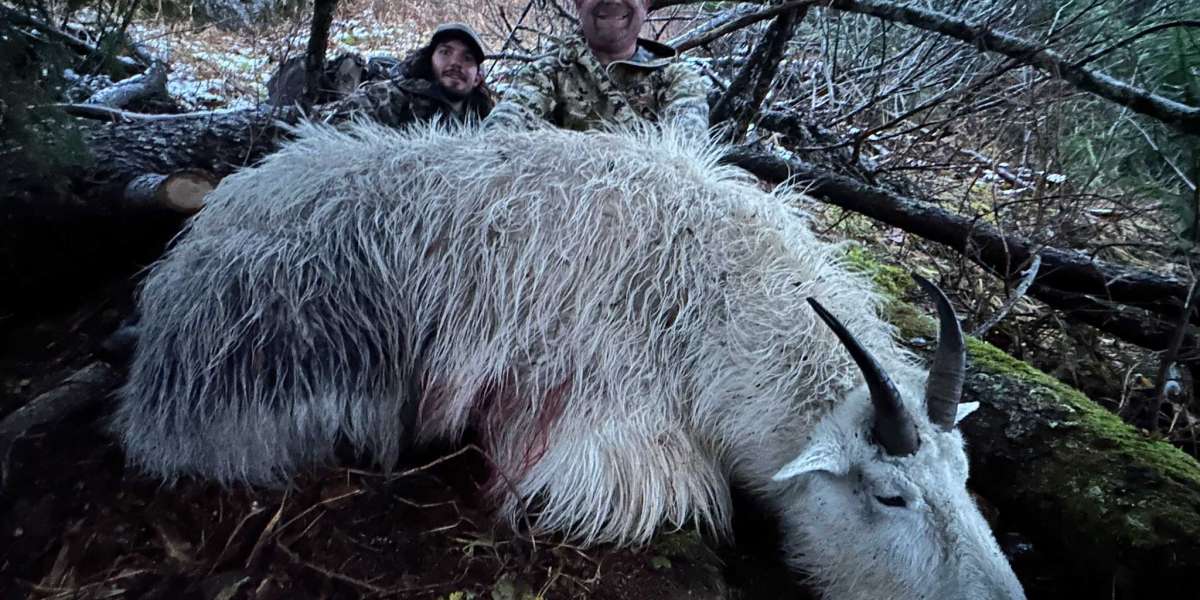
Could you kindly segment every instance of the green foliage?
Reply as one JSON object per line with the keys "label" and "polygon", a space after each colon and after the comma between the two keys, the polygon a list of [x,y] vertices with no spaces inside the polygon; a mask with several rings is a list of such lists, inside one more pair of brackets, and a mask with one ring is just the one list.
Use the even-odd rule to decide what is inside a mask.
{"label": "green foliage", "polygon": [[[1168,195],[1164,204],[1175,218],[1176,250],[1181,253],[1195,253],[1200,247],[1200,192],[1185,188],[1176,194]],[[1191,166],[1190,174],[1192,182],[1200,182],[1200,153],[1194,145],[1189,150]]]}
{"label": "green foliage", "polygon": [[[1164,83],[1167,87],[1179,90],[1179,94],[1185,103],[1195,106],[1200,104],[1200,36],[1192,31],[1176,30],[1173,42],[1175,59],[1164,74]],[[1185,186],[1176,194],[1170,195],[1166,203],[1175,215],[1179,249],[1184,252],[1194,252],[1200,245],[1200,193]],[[1180,136],[1183,140],[1180,152],[1183,169],[1194,185],[1200,185],[1200,138]]]}
{"label": "green foliage", "polygon": [[59,45],[43,43],[0,19],[0,103],[4,108],[0,117],[0,152],[10,172],[22,174],[35,180],[46,174],[86,162],[87,153],[79,133],[61,111],[47,109],[46,105],[56,102],[64,83],[62,69],[71,62],[73,56]]}
{"label": "green foliage", "polygon": [[[1182,211],[1177,213],[1181,241],[1195,240],[1195,232],[1188,232],[1193,207],[1177,201],[1189,192],[1183,177],[1194,180],[1190,172],[1196,158],[1197,139],[1111,103],[1086,96],[1074,102],[1065,114],[1061,144],[1063,167],[1074,181],[1091,181],[1098,186],[1113,187],[1152,202],[1163,202]],[[1200,29],[1179,25],[1152,32],[1107,53],[1088,65],[1112,76],[1176,101],[1191,105],[1200,104]],[[1095,7],[1080,31],[1081,38],[1101,40],[1081,53],[1080,57],[1111,47],[1135,33],[1166,24],[1200,19],[1200,4],[1163,0],[1144,0],[1132,12],[1127,2],[1110,0]]]}

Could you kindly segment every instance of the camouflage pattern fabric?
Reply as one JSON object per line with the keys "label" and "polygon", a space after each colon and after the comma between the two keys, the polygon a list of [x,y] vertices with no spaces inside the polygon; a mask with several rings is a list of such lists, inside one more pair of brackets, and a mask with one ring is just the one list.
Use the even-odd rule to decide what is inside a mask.
{"label": "camouflage pattern fabric", "polygon": [[462,111],[456,111],[435,83],[417,78],[372,82],[364,86],[356,93],[345,99],[328,105],[322,108],[326,121],[343,122],[356,116],[365,117],[391,127],[400,127],[409,123],[439,119],[445,123],[460,124],[469,120],[478,122],[489,114],[492,102],[476,92],[462,104]]}
{"label": "camouflage pattern fabric", "polygon": [[709,111],[707,100],[710,82],[696,67],[679,59],[673,48],[648,40],[638,40],[639,51],[629,60],[611,62],[606,68],[595,58],[582,36],[569,41],[552,54],[528,65],[520,71],[484,124],[484,128],[535,128],[548,122],[559,127],[578,130],[598,128],[608,125],[630,125],[638,122],[673,123],[680,129],[699,136],[707,136]]}

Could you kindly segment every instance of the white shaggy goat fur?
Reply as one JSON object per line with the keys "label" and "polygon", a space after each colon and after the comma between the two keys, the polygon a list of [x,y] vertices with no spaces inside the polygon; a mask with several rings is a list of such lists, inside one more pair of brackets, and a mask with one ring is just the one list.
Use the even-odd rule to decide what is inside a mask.
{"label": "white shaggy goat fur", "polygon": [[[925,376],[891,339],[892,329],[878,318],[872,286],[840,264],[841,248],[815,238],[798,208],[801,196],[761,191],[743,172],[717,164],[718,151],[669,132],[582,133],[548,130],[500,135],[422,127],[401,132],[360,124],[342,132],[313,125],[260,165],[226,178],[165,258],[153,268],[141,291],[142,337],[112,425],[135,464],[167,480],[190,474],[226,482],[279,483],[311,464],[328,463],[340,438],[388,467],[414,432],[402,431],[401,406],[419,401],[417,440],[454,439],[474,428],[497,466],[496,503],[512,520],[532,509],[538,526],[587,542],[643,542],[662,524],[681,526],[690,519],[721,533],[729,526],[729,481],[739,481],[764,494],[796,495],[798,484],[773,482],[771,478],[805,449],[817,424],[862,381],[853,361],[804,301],[814,296],[834,313],[906,390],[917,390]],[[907,399],[921,413],[919,392]],[[824,574],[831,586],[844,576]]]}

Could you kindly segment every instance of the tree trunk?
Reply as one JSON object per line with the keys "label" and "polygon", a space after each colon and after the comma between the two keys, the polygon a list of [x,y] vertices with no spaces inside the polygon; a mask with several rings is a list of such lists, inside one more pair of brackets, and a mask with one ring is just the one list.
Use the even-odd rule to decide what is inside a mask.
{"label": "tree trunk", "polygon": [[159,61],[153,63],[145,73],[120,81],[111,87],[98,92],[88,99],[87,103],[116,108],[124,108],[139,100],[158,96],[167,97],[167,65]]}
{"label": "tree trunk", "polygon": [[305,83],[304,106],[309,107],[315,102],[320,91],[322,75],[324,70],[326,50],[333,14],[337,4],[337,0],[315,0],[310,36],[308,41],[305,62]]}
{"label": "tree trunk", "polygon": [[780,14],[774,20],[763,38],[759,40],[746,63],[730,85],[729,89],[712,110],[711,119],[714,125],[725,124],[724,139],[730,142],[741,141],[750,124],[754,121],[773,83],[788,45],[798,25],[807,13],[809,7],[805,5]]}
{"label": "tree trunk", "polygon": [[139,176],[130,181],[125,190],[125,199],[134,210],[151,209],[167,210],[187,215],[196,213],[203,207],[205,196],[215,188],[217,181],[210,173],[196,169],[184,169],[168,175],[152,173]]}
{"label": "tree trunk", "polygon": [[[294,109],[273,110],[262,108],[114,124],[80,120],[80,133],[90,157],[56,176],[43,176],[21,169],[0,171],[0,281],[4,281],[5,293],[0,295],[0,313],[38,313],[64,306],[84,291],[122,272],[134,271],[154,260],[180,227],[187,212],[194,210],[205,176],[196,176],[196,169],[219,178],[256,161],[276,147],[284,132],[282,124],[298,121],[299,112]],[[132,181],[148,174],[176,175],[158,181],[167,187],[148,191],[149,177],[130,187]],[[175,210],[145,210],[144,199],[176,204]],[[0,152],[0,164],[13,160]],[[193,175],[177,175],[182,170]]]}

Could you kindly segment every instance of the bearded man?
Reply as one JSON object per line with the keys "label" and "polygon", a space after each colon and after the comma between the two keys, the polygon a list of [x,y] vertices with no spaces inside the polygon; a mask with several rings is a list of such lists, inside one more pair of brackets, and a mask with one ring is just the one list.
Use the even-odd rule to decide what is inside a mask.
{"label": "bearded man", "polygon": [[484,82],[480,67],[486,56],[480,37],[468,26],[461,23],[447,23],[438,27],[431,36],[429,42],[408,59],[404,75],[398,78],[366,85],[353,95],[324,109],[330,121],[339,122],[361,115],[391,127],[399,127],[414,122],[438,119],[453,124],[482,120],[492,110],[493,102]]}
{"label": "bearded man", "polygon": [[679,59],[676,51],[669,46],[638,37],[652,0],[575,0],[582,30],[580,35],[567,41],[552,54],[527,65],[505,92],[503,99],[484,122],[485,129],[532,128],[548,122],[559,127],[583,131],[609,125],[624,126],[641,122],[670,123],[677,129],[698,136],[707,136],[709,126],[707,96],[711,83],[697,68]]}

